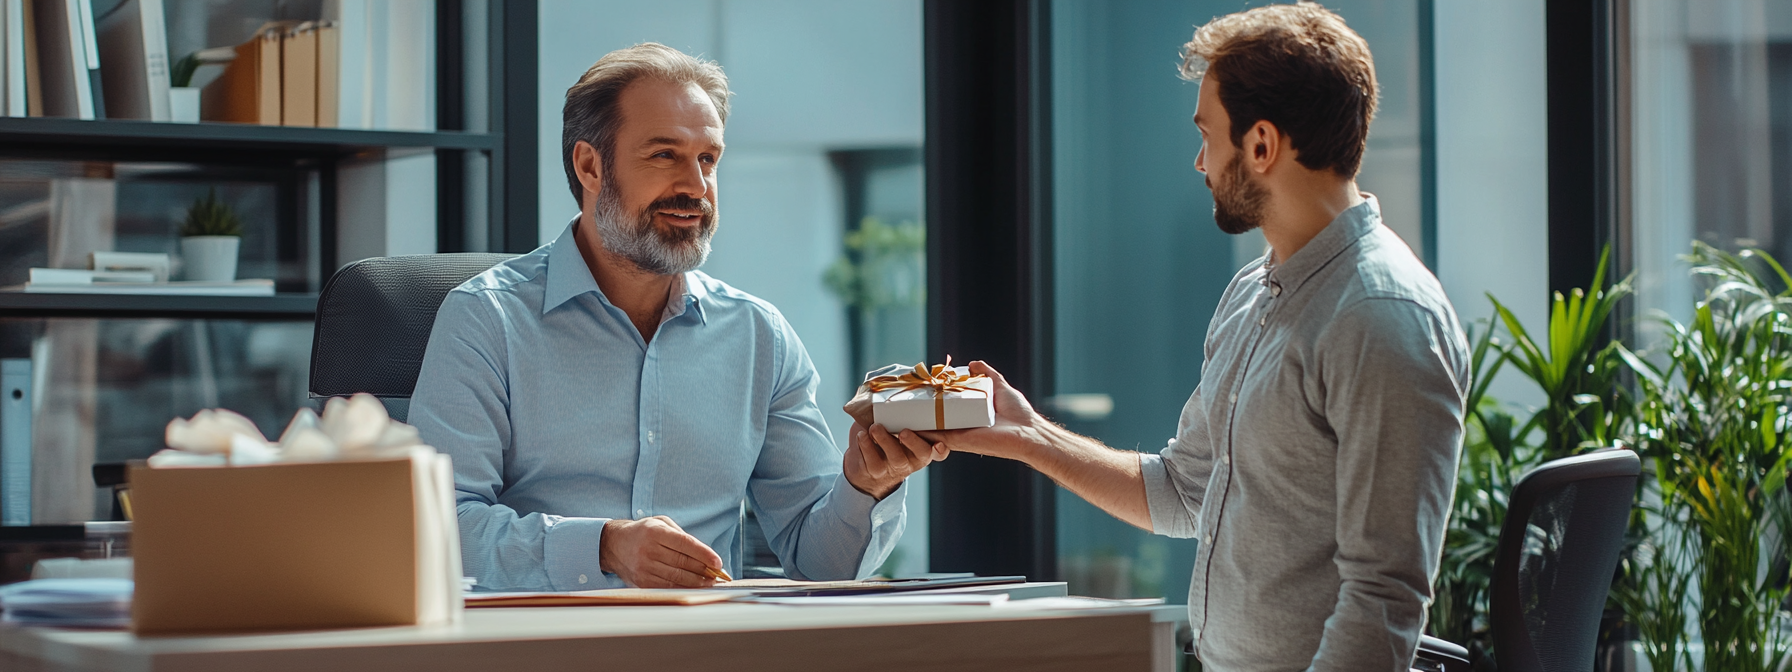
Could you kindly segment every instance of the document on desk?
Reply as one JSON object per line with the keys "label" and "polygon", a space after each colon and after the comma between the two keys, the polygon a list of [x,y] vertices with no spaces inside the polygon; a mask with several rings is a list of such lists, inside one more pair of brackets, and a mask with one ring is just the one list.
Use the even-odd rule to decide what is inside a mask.
{"label": "document on desk", "polygon": [[949,594],[886,594],[855,596],[786,597],[768,596],[754,597],[743,600],[757,603],[799,606],[927,606],[948,605],[996,606],[1009,601],[1009,594],[981,594],[953,593]]}
{"label": "document on desk", "polygon": [[1027,580],[1024,576],[969,576],[946,578],[882,579],[831,581],[803,581],[776,578],[746,579],[717,583],[714,589],[729,590],[747,590],[761,596],[795,597],[848,596],[894,593],[952,588],[1022,583]]}
{"label": "document on desk", "polygon": [[565,592],[468,592],[464,597],[466,608],[533,607],[589,606],[661,606],[694,605],[729,601],[751,595],[742,591],[621,588]]}

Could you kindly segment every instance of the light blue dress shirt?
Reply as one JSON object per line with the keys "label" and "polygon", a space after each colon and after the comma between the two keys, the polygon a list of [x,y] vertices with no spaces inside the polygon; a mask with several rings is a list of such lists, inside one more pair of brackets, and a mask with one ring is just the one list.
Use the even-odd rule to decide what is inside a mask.
{"label": "light blue dress shirt", "polygon": [[741,503],[747,498],[789,577],[822,580],[866,577],[883,562],[904,529],[906,486],[878,502],[855,488],[842,476],[841,458],[814,398],[819,378],[799,338],[775,307],[697,271],[681,276],[652,341],[644,340],[625,313],[604,296],[579,252],[570,225],[556,241],[476,276],[448,294],[436,318],[408,416],[426,441],[453,458],[465,571],[483,588],[497,590],[581,590],[624,585],[600,569],[599,545],[606,521],[664,515],[719,553],[731,574],[741,567]]}

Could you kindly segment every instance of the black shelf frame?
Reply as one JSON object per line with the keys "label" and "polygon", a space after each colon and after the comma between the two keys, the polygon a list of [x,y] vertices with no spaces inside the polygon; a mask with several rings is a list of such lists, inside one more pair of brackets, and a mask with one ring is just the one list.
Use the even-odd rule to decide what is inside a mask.
{"label": "black shelf frame", "polygon": [[278,294],[270,296],[131,295],[0,292],[0,318],[103,318],[126,319],[216,319],[274,321],[308,321],[314,318],[318,294]]}

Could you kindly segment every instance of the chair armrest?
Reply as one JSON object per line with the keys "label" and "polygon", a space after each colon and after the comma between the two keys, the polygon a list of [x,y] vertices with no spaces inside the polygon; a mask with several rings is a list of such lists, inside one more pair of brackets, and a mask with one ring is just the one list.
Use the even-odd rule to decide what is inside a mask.
{"label": "chair armrest", "polygon": [[1443,672],[1468,672],[1470,668],[1469,654],[1466,648],[1441,639],[1425,635],[1421,635],[1415,658],[1414,670],[1437,670]]}

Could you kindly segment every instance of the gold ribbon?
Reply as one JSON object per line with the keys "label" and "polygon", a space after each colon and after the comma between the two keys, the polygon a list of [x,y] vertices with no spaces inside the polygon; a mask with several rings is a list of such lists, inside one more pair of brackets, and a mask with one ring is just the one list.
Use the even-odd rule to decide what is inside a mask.
{"label": "gold ribbon", "polygon": [[943,364],[929,368],[923,363],[916,364],[912,370],[899,375],[877,376],[866,381],[867,388],[874,393],[894,389],[897,393],[926,388],[933,389],[935,404],[935,430],[945,430],[944,396],[949,392],[978,392],[988,394],[983,390],[965,384],[974,380],[983,379],[987,376],[961,374],[951,367],[951,359],[949,354]]}

